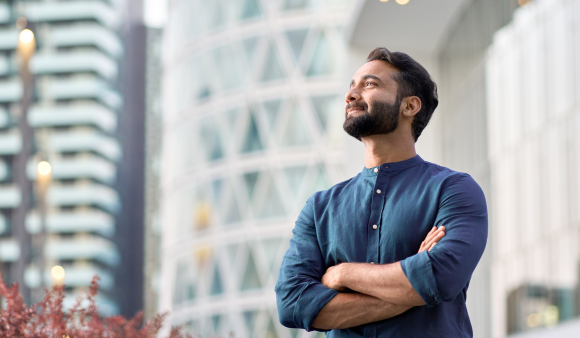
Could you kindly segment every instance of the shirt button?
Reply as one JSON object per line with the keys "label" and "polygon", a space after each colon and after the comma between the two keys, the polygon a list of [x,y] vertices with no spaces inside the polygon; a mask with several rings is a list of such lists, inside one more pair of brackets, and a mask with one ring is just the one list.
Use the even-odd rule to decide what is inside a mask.
{"label": "shirt button", "polygon": [[381,190],[379,189],[377,190],[376,191],[377,194],[381,194]]}
{"label": "shirt button", "polygon": [[380,170],[377,168],[375,168],[374,171],[376,173]]}
{"label": "shirt button", "polygon": [[375,231],[378,227],[376,224],[372,226],[372,227]]}

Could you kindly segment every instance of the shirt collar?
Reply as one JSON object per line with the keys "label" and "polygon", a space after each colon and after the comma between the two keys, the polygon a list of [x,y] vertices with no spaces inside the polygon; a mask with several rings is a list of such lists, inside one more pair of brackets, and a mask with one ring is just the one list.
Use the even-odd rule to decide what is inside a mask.
{"label": "shirt collar", "polygon": [[387,172],[404,170],[411,167],[415,166],[424,162],[424,160],[418,155],[417,155],[409,159],[403,161],[390,163],[385,163],[380,166],[376,167],[369,168],[363,167],[362,175],[366,176],[377,176],[379,171],[387,171]]}

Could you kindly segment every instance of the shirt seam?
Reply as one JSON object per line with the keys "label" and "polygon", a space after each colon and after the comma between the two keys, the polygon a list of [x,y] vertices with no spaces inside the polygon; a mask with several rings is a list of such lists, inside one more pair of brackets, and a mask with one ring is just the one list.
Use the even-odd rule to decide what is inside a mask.
{"label": "shirt seam", "polygon": [[459,172],[455,172],[448,176],[449,178],[448,182],[444,182],[443,187],[444,188],[439,191],[438,198],[438,209],[442,208],[441,207],[441,198],[444,192],[452,185],[458,182],[459,182],[460,179],[464,177],[469,176],[468,174]]}

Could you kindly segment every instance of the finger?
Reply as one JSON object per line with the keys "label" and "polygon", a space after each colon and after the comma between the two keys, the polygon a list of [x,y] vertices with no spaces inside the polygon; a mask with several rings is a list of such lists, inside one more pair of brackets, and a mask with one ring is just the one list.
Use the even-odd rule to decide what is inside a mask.
{"label": "finger", "polygon": [[427,235],[426,237],[428,237],[432,234],[437,230],[437,227],[434,226]]}
{"label": "finger", "polygon": [[434,243],[433,243],[428,250],[430,252],[434,247],[437,243],[438,242]]}
{"label": "finger", "polygon": [[436,238],[441,231],[444,231],[444,227],[436,228],[435,226],[428,235],[424,241],[425,244],[430,243],[432,242],[434,238]]}
{"label": "finger", "polygon": [[438,230],[436,227],[433,227],[429,233],[427,235],[423,243],[427,243],[427,242],[431,241],[431,240],[436,234]]}
{"label": "finger", "polygon": [[440,231],[438,231],[434,237],[428,242],[427,242],[425,246],[426,248],[430,248],[433,243],[437,243],[438,242],[445,236],[445,232],[442,230]]}

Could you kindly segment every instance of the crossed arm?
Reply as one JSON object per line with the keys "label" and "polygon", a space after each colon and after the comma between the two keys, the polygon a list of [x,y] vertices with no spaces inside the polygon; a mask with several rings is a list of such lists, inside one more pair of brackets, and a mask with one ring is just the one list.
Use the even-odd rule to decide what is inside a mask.
{"label": "crossed arm", "polygon": [[[343,263],[329,268],[323,276],[321,282],[327,287],[341,292],[329,301],[321,310],[313,323],[314,328],[326,330],[348,328],[386,319],[396,316],[415,306],[425,305],[424,301],[414,289],[402,270],[400,262],[390,264],[380,265],[364,263]],[[420,246],[419,252],[432,249],[445,235],[445,229],[442,225],[439,229],[434,226]],[[349,289],[357,293],[342,293]]]}
{"label": "crossed arm", "polygon": [[[431,232],[421,246],[419,253],[396,263],[380,265],[361,263],[345,263],[326,269],[314,220],[314,201],[310,198],[298,218],[288,250],[282,263],[276,289],[278,312],[282,325],[293,328],[302,328],[309,331],[348,328],[386,319],[400,314],[415,306],[434,306],[443,302],[453,301],[466,286],[485,248],[487,236],[487,210],[483,193],[475,181],[466,174],[455,174],[447,180],[439,198],[439,206],[434,224],[445,224],[444,233]],[[445,235],[444,241],[433,250],[433,242],[438,242],[442,238],[432,238]],[[340,292],[348,289],[355,293]]]}

